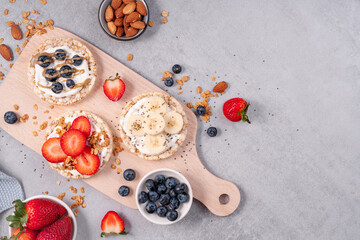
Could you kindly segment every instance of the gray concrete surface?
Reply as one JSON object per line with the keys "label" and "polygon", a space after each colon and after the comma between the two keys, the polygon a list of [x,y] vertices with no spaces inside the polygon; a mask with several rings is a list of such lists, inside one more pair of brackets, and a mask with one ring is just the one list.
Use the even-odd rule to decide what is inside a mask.
{"label": "gray concrete surface", "polygon": [[[20,11],[36,9],[41,13],[37,20],[54,19],[55,25],[79,35],[165,89],[160,80],[163,71],[178,63],[184,67],[184,74],[190,75],[191,79],[184,87],[184,94],[178,96],[175,87],[168,90],[183,102],[195,101],[197,85],[210,89],[213,84],[211,77],[227,81],[230,86],[226,95],[212,101],[214,116],[209,123],[200,123],[198,134],[198,151],[206,167],[216,175],[234,182],[241,189],[242,201],[238,210],[228,217],[213,216],[200,202],[196,201],[187,217],[174,226],[157,226],[146,221],[138,211],[127,208],[86,186],[87,209],[81,209],[78,219],[79,228],[78,239],[100,239],[100,221],[106,211],[112,209],[118,211],[124,217],[129,235],[112,237],[108,239],[267,239],[359,239],[360,233],[360,174],[359,148],[360,142],[360,24],[360,2],[355,0],[319,0],[287,1],[281,0],[201,1],[149,1],[152,20],[156,23],[140,39],[130,42],[118,42],[105,35],[98,24],[97,12],[100,1],[76,0],[57,1],[49,0],[47,6],[42,6],[38,0],[17,0],[14,5],[2,0],[0,11],[7,7],[11,13],[7,16],[0,14],[0,31],[5,43],[13,47],[17,44],[10,36],[8,27],[3,22],[16,18],[20,20]],[[0,135],[0,169],[20,179],[27,197],[47,190],[55,195],[63,191],[69,192],[68,185],[83,186],[82,182],[73,181],[56,186],[56,181],[62,179],[47,166],[42,167],[41,158],[1,130]],[[239,95],[252,102],[249,113],[252,124],[231,123],[222,116],[221,107],[225,100]],[[217,138],[209,138],[204,131],[210,126],[217,126],[221,132]],[[9,211],[0,215],[0,234],[7,234],[7,228],[4,220]],[[160,25],[162,9],[169,11],[168,24]],[[134,61],[126,61],[128,52],[134,54]]]}

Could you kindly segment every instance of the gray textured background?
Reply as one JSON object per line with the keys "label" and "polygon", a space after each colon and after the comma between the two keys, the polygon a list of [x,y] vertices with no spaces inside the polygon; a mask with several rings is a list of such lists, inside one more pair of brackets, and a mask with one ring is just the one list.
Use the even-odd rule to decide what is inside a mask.
{"label": "gray textured background", "polygon": [[[7,17],[0,14],[0,37],[5,37],[5,43],[15,47],[16,43],[11,39],[8,28],[3,22],[16,18],[20,20],[21,11],[35,9],[41,13],[37,20],[54,19],[55,25],[70,31],[87,40],[138,72],[159,86],[165,88],[160,80],[163,71],[178,63],[184,67],[184,74],[190,75],[191,79],[184,87],[184,95],[177,96],[175,87],[168,90],[180,100],[194,101],[196,85],[212,88],[211,75],[230,84],[227,94],[211,102],[216,118],[212,117],[211,122],[199,124],[198,139],[198,151],[206,167],[216,175],[234,182],[241,189],[242,201],[237,211],[229,217],[215,217],[199,202],[195,201],[189,214],[184,220],[172,226],[157,226],[146,221],[138,211],[127,208],[86,186],[87,209],[80,209],[78,239],[99,239],[101,218],[108,209],[116,210],[124,217],[129,235],[125,237],[109,237],[109,239],[163,239],[276,239],[359,239],[360,233],[359,175],[360,115],[360,35],[360,2],[355,0],[318,0],[288,1],[280,0],[204,1],[150,1],[151,19],[156,23],[141,38],[131,42],[118,42],[105,35],[98,24],[97,13],[100,1],[74,0],[61,1],[49,0],[47,6],[42,6],[38,0],[18,1],[10,5],[7,0],[1,0],[1,13],[5,7],[11,11]],[[82,186],[81,182],[62,182],[61,186],[56,186],[56,181],[61,178],[46,165],[42,167],[41,158],[1,130],[0,135],[0,169],[20,179],[27,197],[47,190],[55,196],[65,190],[70,196],[69,185]],[[221,107],[225,100],[237,96],[243,97],[251,102],[249,116],[252,121],[251,125],[229,122],[222,116]],[[217,126],[221,132],[217,138],[209,138],[204,131],[209,125]],[[4,219],[9,211],[0,215],[0,234],[7,234],[7,228]],[[160,25],[162,9],[169,11],[168,24]],[[134,59],[131,63],[126,60],[128,52],[134,54]],[[67,196],[64,201],[70,202]]]}

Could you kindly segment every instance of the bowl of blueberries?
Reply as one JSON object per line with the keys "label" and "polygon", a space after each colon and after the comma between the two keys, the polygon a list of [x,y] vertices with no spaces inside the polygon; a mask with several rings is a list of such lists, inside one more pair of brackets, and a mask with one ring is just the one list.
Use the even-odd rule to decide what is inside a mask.
{"label": "bowl of blueberries", "polygon": [[136,204],[142,215],[151,222],[162,225],[167,225],[175,223],[179,221],[186,216],[191,207],[193,199],[193,193],[189,182],[184,176],[175,170],[163,168],[164,169],[158,169],[148,173],[140,181],[136,190]]}

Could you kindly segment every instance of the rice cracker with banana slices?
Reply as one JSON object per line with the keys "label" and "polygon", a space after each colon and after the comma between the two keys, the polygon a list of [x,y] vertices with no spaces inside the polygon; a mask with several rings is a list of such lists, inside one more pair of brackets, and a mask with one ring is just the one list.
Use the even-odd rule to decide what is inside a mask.
{"label": "rice cracker with banana slices", "polygon": [[136,153],[139,157],[150,160],[158,160],[166,158],[174,154],[185,140],[187,132],[188,122],[185,112],[179,102],[173,97],[167,94],[159,92],[148,92],[139,95],[130,100],[120,115],[120,135],[124,143],[131,152]]}
{"label": "rice cracker with banana slices", "polygon": [[[52,122],[47,129],[45,142],[42,149],[43,155],[48,161],[51,167],[52,168],[62,175],[68,178],[78,179],[83,178],[88,178],[101,171],[109,160],[113,150],[113,137],[109,127],[101,118],[94,114],[86,111],[79,110],[65,113]],[[67,156],[64,161],[51,161],[51,153],[56,156],[60,150],[56,148],[56,143],[53,149],[48,150],[44,147],[47,141],[52,138],[60,139],[62,150],[65,152],[63,144],[65,134],[69,134],[72,129],[75,129],[83,132],[86,139],[86,145],[82,153],[75,157]],[[76,150],[76,141],[72,140],[70,147]]]}

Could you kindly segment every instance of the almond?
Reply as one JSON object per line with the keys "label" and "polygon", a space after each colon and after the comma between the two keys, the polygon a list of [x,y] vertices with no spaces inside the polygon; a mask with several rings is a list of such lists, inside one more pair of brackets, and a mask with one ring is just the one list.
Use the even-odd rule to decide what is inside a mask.
{"label": "almond", "polygon": [[128,4],[124,7],[123,12],[123,14],[127,15],[131,13],[135,10],[136,6],[136,3],[134,2],[132,2]]}
{"label": "almond", "polygon": [[114,23],[115,25],[115,26],[119,27],[123,25],[123,18],[119,18],[115,19]]}
{"label": "almond", "polygon": [[131,27],[135,28],[136,29],[144,29],[145,27],[145,23],[141,21],[135,21],[137,22],[130,23]]}
{"label": "almond", "polygon": [[135,21],[140,21],[141,19],[141,15],[137,12],[133,12],[127,16],[126,22],[128,23],[137,22]]}
{"label": "almond", "polygon": [[132,3],[130,2],[135,2],[137,0],[124,0],[122,1],[126,4]]}
{"label": "almond", "polygon": [[12,59],[11,52],[10,48],[6,45],[5,44],[1,44],[0,47],[0,53],[3,58],[8,61],[11,61]]}
{"label": "almond", "polygon": [[214,92],[220,93],[225,91],[226,88],[227,90],[228,85],[225,81],[221,81],[223,82],[220,82],[216,85],[215,86],[213,89],[213,93]]}
{"label": "almond", "polygon": [[116,36],[120,37],[124,35],[124,28],[122,27],[118,27],[118,28],[116,32]]}
{"label": "almond", "polygon": [[137,34],[138,33],[138,29],[132,28],[134,27],[131,27],[127,28],[127,32],[126,30],[125,33],[127,37],[131,37]]}
{"label": "almond", "polygon": [[141,15],[145,16],[147,15],[147,11],[145,6],[143,2],[139,1],[137,1],[136,4],[136,11],[140,13]]}
{"label": "almond", "polygon": [[113,20],[114,16],[114,12],[113,8],[109,5],[106,9],[105,14],[105,18],[107,22],[111,22]]}
{"label": "almond", "polygon": [[118,9],[116,9],[115,13],[115,17],[118,18],[122,18],[124,16],[123,11],[123,10],[126,5],[124,2]]}
{"label": "almond", "polygon": [[129,29],[130,24],[126,22],[127,20],[128,15],[127,14],[124,18],[123,23],[125,35],[126,34],[128,27]]}
{"label": "almond", "polygon": [[117,29],[117,28],[114,23],[115,22],[110,21],[112,22],[108,22],[107,24],[109,31],[113,34],[115,34]]}
{"label": "almond", "polygon": [[115,10],[119,8],[121,6],[122,0],[112,0],[111,5],[111,7]]}
{"label": "almond", "polygon": [[16,40],[20,40],[22,37],[22,33],[18,25],[14,24],[11,27],[11,33],[14,39]]}

